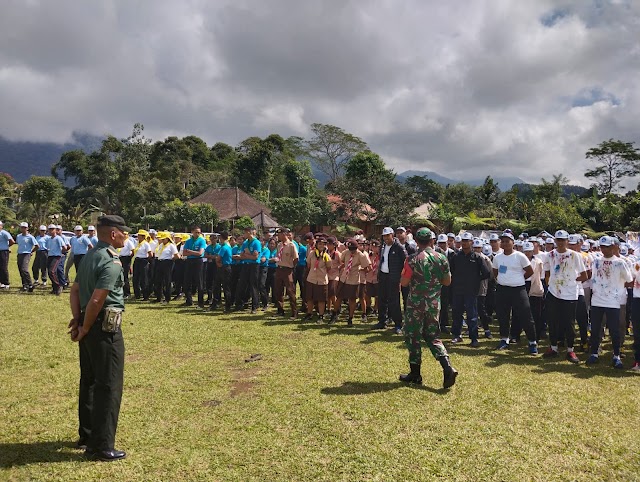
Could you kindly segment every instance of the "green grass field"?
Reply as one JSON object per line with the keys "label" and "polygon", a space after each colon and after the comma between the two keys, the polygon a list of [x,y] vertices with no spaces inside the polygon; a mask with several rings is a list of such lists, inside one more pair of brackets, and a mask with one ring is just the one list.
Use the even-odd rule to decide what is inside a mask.
{"label": "green grass field", "polygon": [[[128,304],[123,328],[126,347],[125,387],[116,447],[128,451],[127,460],[113,463],[86,462],[73,445],[77,437],[77,387],[79,376],[77,347],[65,335],[69,314],[67,292],[58,298],[42,293],[0,295],[0,480],[132,480],[167,481],[198,480],[375,480],[394,481],[417,480],[544,480],[627,481],[640,479],[638,444],[640,378],[627,370],[619,373],[608,366],[609,351],[596,368],[530,357],[524,345],[503,354],[492,351],[496,340],[483,340],[479,350],[447,344],[460,375],[454,389],[443,392],[440,365],[427,355],[423,365],[424,387],[414,388],[397,383],[397,375],[407,369],[407,355],[400,336],[370,331],[366,325],[328,327],[272,319],[273,311],[254,317],[247,314],[218,316],[174,306],[167,308],[138,303]],[[11,276],[15,289],[19,280],[12,256]],[[243,360],[258,352],[263,358],[248,364]]]}

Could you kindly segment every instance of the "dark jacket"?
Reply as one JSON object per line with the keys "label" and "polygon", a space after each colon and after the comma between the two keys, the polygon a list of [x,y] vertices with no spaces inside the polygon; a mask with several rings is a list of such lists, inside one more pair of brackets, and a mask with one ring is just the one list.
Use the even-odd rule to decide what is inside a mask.
{"label": "dark jacket", "polygon": [[461,250],[450,258],[450,266],[452,278],[452,292],[460,294],[477,295],[482,280],[489,278],[490,274],[483,260],[481,255],[472,251],[467,255]]}
{"label": "dark jacket", "polygon": [[[397,239],[394,239],[394,242],[391,246],[388,254],[389,258],[388,262],[389,270],[389,276],[392,282],[399,282],[404,265],[407,254],[406,250],[400,245]],[[380,254],[381,258],[379,263],[378,272],[380,274],[383,262],[382,258],[384,253],[385,246],[384,242],[380,248]]]}

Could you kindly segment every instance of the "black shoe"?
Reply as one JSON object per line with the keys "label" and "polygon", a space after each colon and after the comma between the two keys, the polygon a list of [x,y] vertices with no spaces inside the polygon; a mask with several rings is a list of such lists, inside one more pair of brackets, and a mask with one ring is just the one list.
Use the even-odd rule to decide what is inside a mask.
{"label": "black shoe", "polygon": [[250,313],[252,315],[253,315],[257,314],[257,310],[253,309],[252,309]]}
{"label": "black shoe", "polygon": [[81,438],[76,442],[76,448],[82,450],[87,450],[86,441],[85,439]]}
{"label": "black shoe", "polygon": [[377,323],[373,325],[372,325],[370,329],[373,330],[383,330],[386,328],[386,324],[382,323]]}
{"label": "black shoe", "polygon": [[443,388],[447,389],[453,386],[455,383],[458,372],[451,366],[450,361],[448,356],[442,356],[438,359],[443,369]]}
{"label": "black shoe", "polygon": [[28,287],[28,292],[30,292],[30,293],[34,291],[34,287],[33,285]]}
{"label": "black shoe", "polygon": [[353,319],[351,318],[350,317],[347,321],[347,326],[353,326]]}
{"label": "black shoe", "polygon": [[306,314],[303,320],[303,321],[308,322],[306,321],[311,321],[313,317],[313,315],[311,314]]}
{"label": "black shoe", "polygon": [[399,378],[400,381],[413,384],[420,385],[422,384],[422,378],[420,373],[421,365],[417,364],[410,364],[410,373],[405,375],[400,375]]}
{"label": "black shoe", "polygon": [[193,303],[186,302],[181,305],[183,307],[189,307],[193,306]]}
{"label": "black shoe", "polygon": [[126,458],[126,454],[124,451],[114,450],[116,449],[111,450],[95,451],[88,449],[85,451],[85,455],[89,458],[93,460],[104,461],[113,461],[120,460]]}
{"label": "black shoe", "polygon": [[330,318],[328,324],[331,325],[335,324],[337,321],[337,316],[339,316],[335,313],[332,313]]}
{"label": "black shoe", "polygon": [[451,334],[450,328],[446,326],[442,326],[440,331],[444,334]]}

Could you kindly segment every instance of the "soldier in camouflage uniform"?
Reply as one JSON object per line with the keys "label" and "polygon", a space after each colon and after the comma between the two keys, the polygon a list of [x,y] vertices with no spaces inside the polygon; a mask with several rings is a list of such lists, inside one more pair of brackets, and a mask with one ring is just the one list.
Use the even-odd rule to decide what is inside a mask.
{"label": "soldier in camouflage uniform", "polygon": [[458,372],[451,366],[447,352],[441,340],[437,338],[440,330],[439,323],[440,299],[441,285],[448,286],[452,280],[446,256],[433,250],[434,234],[428,228],[424,227],[416,232],[415,239],[418,244],[418,252],[406,260],[401,279],[401,285],[410,287],[405,314],[404,326],[405,344],[409,352],[410,373],[406,375],[401,375],[400,380],[407,383],[422,384],[422,378],[420,373],[421,365],[421,337],[423,338],[434,357],[439,361],[443,369],[444,380],[442,385],[446,389],[454,385]]}

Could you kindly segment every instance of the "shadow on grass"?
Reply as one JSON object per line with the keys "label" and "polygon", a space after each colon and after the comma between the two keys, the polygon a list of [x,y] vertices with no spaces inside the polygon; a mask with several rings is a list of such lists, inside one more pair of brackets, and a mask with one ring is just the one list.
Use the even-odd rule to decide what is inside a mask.
{"label": "shadow on grass", "polygon": [[386,392],[404,387],[419,390],[427,391],[433,393],[442,395],[448,393],[450,390],[433,388],[423,385],[416,385],[399,382],[352,382],[348,381],[337,387],[328,387],[321,389],[321,393],[327,395],[352,395],[371,394],[375,393]]}
{"label": "shadow on grass", "polygon": [[74,442],[64,441],[50,441],[46,442],[22,443],[0,443],[0,468],[7,468],[32,464],[43,463],[53,463],[84,460],[83,456],[81,451],[77,450]]}

